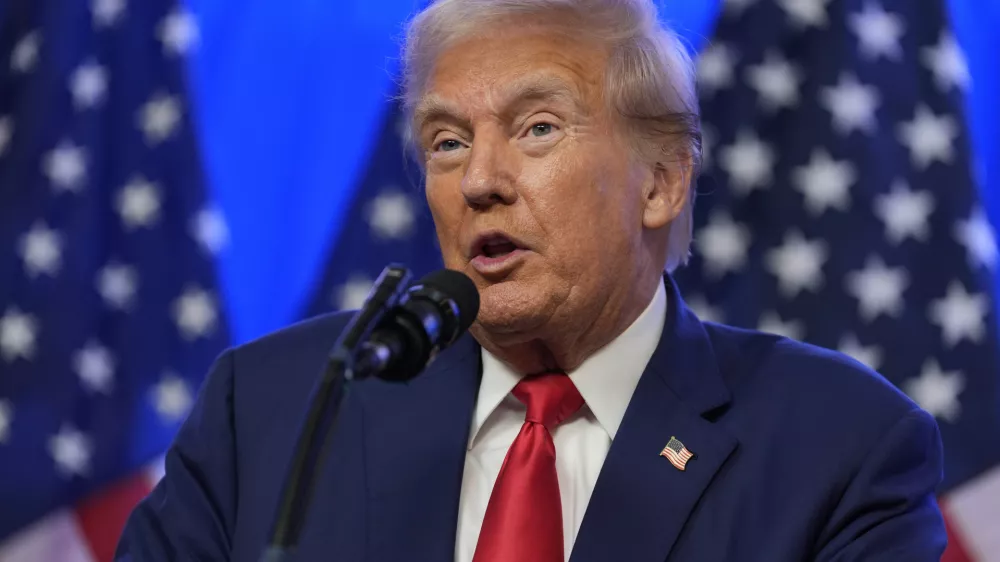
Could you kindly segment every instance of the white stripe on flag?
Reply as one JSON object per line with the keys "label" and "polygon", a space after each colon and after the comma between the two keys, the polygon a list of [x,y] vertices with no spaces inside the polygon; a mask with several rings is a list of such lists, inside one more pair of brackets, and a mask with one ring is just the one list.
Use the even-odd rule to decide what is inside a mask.
{"label": "white stripe on flag", "polygon": [[966,483],[949,493],[946,497],[947,507],[951,521],[962,535],[963,543],[977,562],[1000,562],[1000,467],[997,467]]}
{"label": "white stripe on flag", "polygon": [[75,514],[71,510],[62,509],[33,524],[5,541],[0,547],[0,562],[96,562],[91,553],[89,545],[77,526]]}

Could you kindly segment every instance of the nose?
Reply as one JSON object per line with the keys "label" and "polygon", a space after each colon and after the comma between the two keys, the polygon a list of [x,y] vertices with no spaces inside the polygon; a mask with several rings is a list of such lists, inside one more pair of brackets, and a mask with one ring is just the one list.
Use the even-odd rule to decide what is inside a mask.
{"label": "nose", "polygon": [[515,187],[516,171],[516,160],[505,136],[498,131],[483,131],[478,132],[472,146],[469,160],[461,185],[463,195],[468,205],[473,209],[484,210],[495,205],[511,205],[516,201],[517,195]]}

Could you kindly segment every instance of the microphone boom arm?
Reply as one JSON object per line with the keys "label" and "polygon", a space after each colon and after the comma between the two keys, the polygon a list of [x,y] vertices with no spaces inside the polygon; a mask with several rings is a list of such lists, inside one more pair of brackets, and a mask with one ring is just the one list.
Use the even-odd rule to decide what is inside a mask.
{"label": "microphone boom arm", "polygon": [[335,437],[342,404],[350,389],[351,382],[373,376],[389,381],[404,382],[416,377],[441,350],[455,342],[474,322],[479,310],[479,295],[473,280],[460,272],[444,269],[424,277],[417,285],[409,287],[410,272],[402,266],[392,264],[383,271],[362,307],[348,322],[328,356],[324,370],[312,392],[284,484],[267,545],[260,562],[283,562],[295,551],[313,497],[316,477]]}
{"label": "microphone boom arm", "polygon": [[323,372],[312,393],[308,410],[305,416],[283,489],[269,540],[260,562],[284,562],[298,542],[312,498],[316,475],[335,432],[342,402],[348,394],[349,382],[356,375],[354,359],[364,343],[390,310],[399,304],[405,297],[411,274],[405,267],[393,263],[383,270],[360,310],[352,317],[332,349]]}

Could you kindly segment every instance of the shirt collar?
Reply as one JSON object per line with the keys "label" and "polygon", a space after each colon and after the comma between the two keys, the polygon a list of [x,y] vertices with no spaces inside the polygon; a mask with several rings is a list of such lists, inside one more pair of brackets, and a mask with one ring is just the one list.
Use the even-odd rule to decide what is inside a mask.
{"label": "shirt collar", "polygon": [[[614,439],[636,386],[661,337],[666,315],[667,297],[663,283],[659,283],[652,299],[643,312],[623,333],[588,358],[575,370],[568,373],[594,416],[610,438]],[[487,418],[513,389],[523,376],[482,348],[482,378],[468,442],[470,449]]]}

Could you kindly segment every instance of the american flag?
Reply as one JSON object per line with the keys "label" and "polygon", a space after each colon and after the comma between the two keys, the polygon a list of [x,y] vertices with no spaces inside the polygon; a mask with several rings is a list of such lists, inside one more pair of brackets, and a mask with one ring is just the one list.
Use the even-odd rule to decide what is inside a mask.
{"label": "american flag", "polygon": [[227,328],[220,311],[212,260],[227,240],[222,216],[207,203],[185,90],[183,58],[199,39],[193,17],[173,0],[95,0],[91,2],[6,2],[0,38],[0,441],[0,560],[7,562],[84,562],[109,561],[126,514],[157,478],[155,459],[164,451],[187,410],[210,362],[227,342]]}
{"label": "american flag", "polygon": [[682,471],[686,470],[686,463],[695,455],[685,447],[682,442],[671,436],[670,440],[661,452],[660,455],[668,459],[673,466]]}
{"label": "american flag", "polygon": [[[994,233],[980,206],[962,104],[970,75],[941,0],[730,0],[723,8],[714,36],[698,57],[706,151],[705,173],[698,186],[696,239],[691,264],[676,274],[688,301],[703,318],[778,333],[846,353],[875,368],[937,418],[945,443],[946,471],[941,500],[952,538],[946,561],[1000,561],[1000,373],[993,276],[998,254]],[[419,169],[401,151],[403,129],[396,107],[387,115],[381,135],[309,313],[358,306],[385,262],[400,261],[422,272],[439,267],[432,221],[421,200]]]}
{"label": "american flag", "polygon": [[1000,560],[1000,365],[993,276],[998,254],[994,233],[979,205],[963,105],[970,78],[963,54],[952,33],[942,0],[883,2],[876,0],[732,0],[725,5],[712,40],[699,57],[699,79],[706,137],[706,170],[699,187],[694,260],[677,278],[702,318],[774,332],[847,353],[882,373],[938,420],[946,454],[942,504],[951,526],[950,560]]}
{"label": "american flag", "polygon": [[423,196],[421,172],[404,143],[407,127],[399,106],[394,103],[386,113],[376,145],[370,152],[372,156],[350,209],[345,215],[345,222],[329,257],[327,270],[317,292],[307,309],[307,315],[321,314],[332,309],[347,310],[359,308],[384,266],[392,262],[404,264],[413,271],[415,279],[443,267],[433,221]]}

